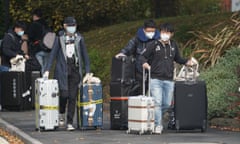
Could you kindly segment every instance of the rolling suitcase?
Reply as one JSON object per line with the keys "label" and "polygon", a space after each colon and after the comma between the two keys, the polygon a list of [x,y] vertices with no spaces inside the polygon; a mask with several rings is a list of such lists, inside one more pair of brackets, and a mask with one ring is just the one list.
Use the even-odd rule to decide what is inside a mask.
{"label": "rolling suitcase", "polygon": [[129,56],[125,56],[123,57],[118,58],[114,57],[112,59],[111,76],[111,81],[128,81],[133,79],[134,81],[135,77],[135,58],[134,58],[131,56],[127,57]]}
{"label": "rolling suitcase", "polygon": [[133,80],[125,81],[111,81],[110,84],[110,96],[112,97],[127,96],[135,95],[137,88],[138,90],[139,85],[140,84],[136,81],[132,79]]}
{"label": "rolling suitcase", "polygon": [[27,83],[26,80],[26,73],[22,72],[2,72],[1,75],[1,87],[2,107],[3,109],[19,111],[26,110],[31,110],[32,108],[31,106],[32,102],[32,98],[28,89]]}
{"label": "rolling suitcase", "polygon": [[110,115],[111,129],[116,130],[126,130],[128,127],[128,97],[124,96],[120,97],[111,97],[110,100]]}
{"label": "rolling suitcase", "polygon": [[82,91],[78,98],[77,109],[78,107],[77,114],[77,118],[78,128],[84,129],[93,128],[101,128],[103,123],[103,108],[102,89],[102,85],[100,84],[94,84],[86,83],[88,84],[83,84]]}
{"label": "rolling suitcase", "polygon": [[183,66],[179,74],[180,75],[182,75],[182,79],[180,81],[176,81],[175,83],[174,96],[174,101],[175,128],[177,131],[182,130],[188,130],[201,129],[202,132],[205,132],[207,128],[207,96],[206,85],[205,81],[199,81],[197,80],[198,72],[198,62],[197,62],[191,67],[189,67]]}
{"label": "rolling suitcase", "polygon": [[206,85],[204,81],[197,81],[194,83],[188,83],[185,81],[176,81],[175,85],[174,96],[174,101],[175,99],[174,105],[175,125],[176,130],[178,131],[183,129],[184,130],[201,129],[202,132],[205,132],[207,128],[207,100],[206,89]]}
{"label": "rolling suitcase", "polygon": [[36,124],[36,130],[54,130],[58,128],[59,126],[59,89],[57,80],[53,79],[48,79],[46,80],[42,78],[39,78],[35,80],[35,104]]}
{"label": "rolling suitcase", "polygon": [[[137,96],[129,97],[128,102],[128,128],[127,133],[137,133],[141,135],[142,134],[148,133],[152,134],[154,131],[154,122],[155,118],[154,113],[154,101],[152,97],[150,97],[150,94],[148,94],[148,96],[145,95],[145,82],[143,82],[143,95]],[[150,93],[150,74],[151,72],[149,70],[149,76],[148,74],[149,82],[149,93]],[[145,69],[143,72],[143,79],[145,79]]]}
{"label": "rolling suitcase", "polygon": [[31,96],[32,101],[31,104],[32,109],[36,108],[35,107],[35,80],[38,78],[40,78],[40,71],[27,71],[26,73],[26,77],[27,89],[28,89]]}

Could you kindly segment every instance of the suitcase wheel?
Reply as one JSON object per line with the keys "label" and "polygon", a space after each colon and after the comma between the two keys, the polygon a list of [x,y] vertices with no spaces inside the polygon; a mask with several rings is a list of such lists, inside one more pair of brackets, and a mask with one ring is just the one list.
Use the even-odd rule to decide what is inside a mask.
{"label": "suitcase wheel", "polygon": [[128,130],[127,129],[126,134],[130,134],[130,130]]}

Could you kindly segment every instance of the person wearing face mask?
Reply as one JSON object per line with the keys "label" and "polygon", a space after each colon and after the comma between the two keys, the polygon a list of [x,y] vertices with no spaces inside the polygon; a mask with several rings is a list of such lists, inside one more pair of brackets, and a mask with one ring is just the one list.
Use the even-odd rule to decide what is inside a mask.
{"label": "person wearing face mask", "polygon": [[47,23],[44,19],[42,10],[40,8],[36,8],[38,9],[33,10],[32,17],[33,22],[30,25],[27,31],[27,34],[29,38],[30,48],[31,58],[32,56],[34,60],[36,58],[39,63],[41,67],[41,72],[43,75],[43,72],[46,66],[46,64],[48,60],[50,50],[46,50],[45,47],[44,49],[40,43],[40,42],[43,38],[45,33],[49,31],[51,31]]}
{"label": "person wearing face mask", "polygon": [[[136,36],[131,39],[128,43],[115,57],[118,58],[124,56],[129,56],[133,55],[136,59],[136,73],[135,78],[136,76],[136,81],[139,82],[140,86],[136,91],[135,94],[136,95],[142,94],[142,72],[142,68],[141,63],[139,59],[140,56],[146,48],[148,43],[149,43],[160,38],[160,34],[158,30],[156,28],[156,23],[152,20],[148,20],[144,21],[143,27],[140,27],[137,32]],[[146,86],[148,86],[147,84]]]}
{"label": "person wearing face mask", "polygon": [[[49,72],[54,61],[56,59],[54,78],[58,80],[59,87],[60,93],[60,111],[59,122],[60,126],[64,126],[66,124],[67,131],[71,131],[75,129],[73,126],[73,119],[75,112],[76,103],[76,99],[78,94],[78,87],[82,85],[82,80],[90,75],[90,62],[83,36],[77,31],[77,23],[74,17],[65,17],[63,24],[64,30],[60,31],[58,36],[55,40],[52,50],[50,54],[48,64],[47,62],[46,70],[43,75],[43,78],[47,79],[49,76]],[[65,112],[67,106],[67,119],[65,124]],[[85,70],[86,74],[83,79],[83,67]]]}
{"label": "person wearing face mask", "polygon": [[22,45],[27,41],[27,39],[24,35],[24,32],[26,28],[26,24],[22,21],[18,21],[14,24],[13,29],[9,30],[4,36],[2,45],[1,60],[1,64],[6,67],[9,68],[11,67],[10,59],[11,59],[17,56],[22,55],[24,58],[29,59],[28,53],[23,51],[22,49]]}
{"label": "person wearing face mask", "polygon": [[[172,100],[174,88],[173,76],[174,68],[174,62],[176,62],[180,64],[188,65],[192,65],[192,64],[191,60],[185,59],[180,56],[180,53],[177,45],[175,41],[170,39],[172,38],[174,33],[174,29],[172,25],[168,23],[163,23],[160,27],[160,36],[161,38],[155,41],[148,45],[148,47],[144,53],[142,55],[140,59],[141,59],[143,68],[150,70],[151,70],[151,78],[150,85],[151,89],[150,91],[151,95],[154,99],[155,103],[155,133],[160,135],[163,129],[162,120],[162,113],[168,109],[170,107]],[[148,60],[151,59],[151,61]]]}

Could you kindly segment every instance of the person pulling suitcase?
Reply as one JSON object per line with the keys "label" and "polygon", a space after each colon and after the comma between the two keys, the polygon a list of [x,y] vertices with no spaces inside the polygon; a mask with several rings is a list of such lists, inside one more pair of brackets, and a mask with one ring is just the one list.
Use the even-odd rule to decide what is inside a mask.
{"label": "person pulling suitcase", "polygon": [[[52,50],[50,54],[48,64],[47,62],[46,70],[43,75],[43,77],[48,78],[51,67],[56,58],[56,66],[55,71],[54,78],[58,80],[59,87],[60,91],[60,117],[59,121],[60,126],[64,126],[66,123],[66,129],[69,131],[76,130],[73,126],[73,118],[75,113],[77,94],[78,96],[78,90],[79,86],[82,86],[83,74],[83,63],[86,72],[85,79],[89,79],[87,78],[90,77],[90,63],[89,58],[85,44],[82,35],[76,31],[77,27],[77,23],[74,17],[66,17],[63,24],[64,30],[60,31],[58,36],[55,40]],[[65,124],[65,112],[67,106],[67,120]]]}
{"label": "person pulling suitcase", "polygon": [[[154,99],[155,103],[155,128],[154,133],[159,134],[161,134],[163,129],[162,120],[162,116],[163,112],[167,110],[171,105],[172,98],[173,96],[174,86],[173,75],[174,65],[174,61],[180,64],[188,65],[192,65],[192,61],[187,59],[183,59],[180,55],[180,53],[177,45],[175,41],[171,40],[174,34],[174,29],[172,25],[168,23],[163,23],[160,27],[160,36],[161,38],[155,41],[148,45],[148,46],[143,54],[140,58],[141,59],[143,68],[148,69],[152,68],[151,69],[151,80],[150,84],[151,90],[150,89],[151,95]],[[151,63],[148,63],[150,59]]]}

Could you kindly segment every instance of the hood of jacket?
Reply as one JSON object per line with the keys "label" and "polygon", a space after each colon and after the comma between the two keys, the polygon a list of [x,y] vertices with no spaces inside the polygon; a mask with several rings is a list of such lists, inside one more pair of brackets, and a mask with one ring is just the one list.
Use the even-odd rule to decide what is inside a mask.
{"label": "hood of jacket", "polygon": [[[146,36],[144,30],[144,28],[142,27],[140,28],[139,28],[137,32],[137,36],[141,41],[145,42],[149,40],[151,40],[147,37]],[[153,39],[157,40],[158,39],[160,38],[160,34],[159,30],[156,29],[155,32],[155,36],[154,34]]]}

